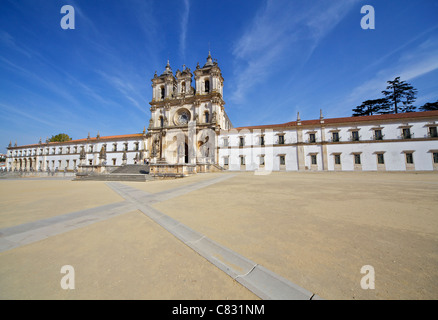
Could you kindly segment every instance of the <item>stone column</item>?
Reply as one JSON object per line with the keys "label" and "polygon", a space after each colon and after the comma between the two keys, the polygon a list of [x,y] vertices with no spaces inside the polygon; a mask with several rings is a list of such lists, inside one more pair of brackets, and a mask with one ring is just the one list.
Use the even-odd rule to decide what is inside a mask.
{"label": "stone column", "polygon": [[298,171],[304,171],[305,169],[305,162],[304,147],[303,143],[304,143],[303,139],[303,135],[302,128],[299,126],[297,129],[297,159]]}

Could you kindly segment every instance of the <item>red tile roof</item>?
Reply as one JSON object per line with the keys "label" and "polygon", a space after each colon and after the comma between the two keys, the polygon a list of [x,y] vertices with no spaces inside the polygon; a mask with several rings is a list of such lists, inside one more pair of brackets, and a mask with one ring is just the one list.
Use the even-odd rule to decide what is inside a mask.
{"label": "red tile roof", "polygon": [[[416,112],[407,113],[389,114],[366,116],[334,118],[323,119],[325,124],[338,124],[351,123],[370,122],[407,119],[438,117],[438,110],[434,111]],[[298,121],[286,122],[288,123],[266,125],[248,126],[233,128],[238,130],[247,129],[259,129],[282,128],[294,127],[298,125]],[[139,138],[144,136],[141,132],[135,134],[104,136],[99,138],[95,137],[90,137],[89,141],[97,141],[119,139]],[[306,126],[320,125],[320,119],[316,119],[314,120],[304,120],[300,122],[302,126]],[[50,142],[49,145],[65,144],[66,143],[73,144],[87,141],[89,139],[86,138],[82,139],[78,139],[65,142]],[[35,147],[40,145],[38,144],[27,145],[19,146],[20,148],[27,147]],[[47,145],[45,142],[43,145]]]}
{"label": "red tile roof", "polygon": [[[116,135],[112,136],[103,136],[98,138],[96,137],[92,137],[88,138],[78,139],[62,142],[56,142],[42,143],[42,145],[53,145],[64,144],[68,143],[69,144],[73,144],[82,142],[91,141],[93,142],[100,141],[117,139],[121,139],[138,138],[143,137],[143,133],[139,133],[137,134]],[[17,146],[21,148],[26,147],[37,147],[41,145],[39,144],[29,144],[31,145],[27,145]]]}
{"label": "red tile roof", "polygon": [[[324,124],[338,124],[349,123],[370,122],[383,121],[403,119],[421,118],[438,117],[438,110],[434,111],[416,112],[407,113],[388,114],[365,116],[349,117],[335,118],[331,118],[323,119]],[[238,130],[245,129],[260,129],[279,128],[294,127],[298,125],[298,121],[294,121],[281,124],[264,125],[252,126],[248,126],[233,128]],[[301,126],[312,125],[320,125],[320,119],[316,119],[314,120],[305,120],[301,121]]]}

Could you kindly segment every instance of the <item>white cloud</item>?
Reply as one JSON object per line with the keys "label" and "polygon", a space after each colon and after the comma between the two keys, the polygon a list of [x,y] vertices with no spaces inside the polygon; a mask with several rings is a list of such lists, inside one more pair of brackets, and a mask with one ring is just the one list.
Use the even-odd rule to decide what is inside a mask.
{"label": "white cloud", "polygon": [[25,48],[22,46],[18,45],[13,37],[8,33],[2,30],[0,30],[0,43],[2,43],[6,46],[23,54],[29,58],[31,58],[33,52],[27,48]]}
{"label": "white cloud", "polygon": [[140,90],[131,84],[131,81],[127,80],[127,78],[113,75],[109,75],[109,74],[102,71],[97,71],[98,74],[109,84],[123,95],[123,97],[130,101],[134,106],[144,114],[148,115],[148,111],[146,107],[137,101],[143,101],[143,97],[139,94]]}
{"label": "white cloud", "polygon": [[278,67],[284,68],[287,64],[302,64],[306,62],[320,42],[344,17],[358,0],[347,0],[334,2],[330,1],[314,1],[309,5],[309,1],[277,1],[267,1],[266,5],[259,11],[244,33],[239,39],[234,46],[233,52],[236,62],[234,85],[234,91],[231,95],[231,100],[238,103],[243,102],[249,90],[264,80],[263,76],[273,71],[279,72]]}
{"label": "white cloud", "polygon": [[366,99],[373,99],[382,96],[380,92],[386,88],[388,80],[392,80],[399,76],[402,81],[409,81],[427,74],[438,69],[438,39],[429,38],[418,46],[402,54],[397,62],[390,67],[383,68],[373,77],[354,89],[344,102],[344,105],[350,107],[355,104],[359,104]]}
{"label": "white cloud", "polygon": [[0,110],[2,110],[6,112],[6,114],[11,115],[13,114],[17,116],[22,119],[23,117],[40,123],[46,126],[55,127],[56,127],[56,121],[52,121],[46,119],[48,119],[47,115],[41,115],[43,114],[39,113],[42,117],[39,117],[35,116],[35,113],[25,112],[27,111],[21,111],[22,108],[20,108],[16,106],[15,107],[1,103],[0,104]]}
{"label": "white cloud", "polygon": [[189,0],[184,0],[184,9],[181,16],[181,22],[180,43],[180,53],[183,60],[185,60],[186,44],[187,31],[188,27],[188,23],[190,11],[190,4]]}

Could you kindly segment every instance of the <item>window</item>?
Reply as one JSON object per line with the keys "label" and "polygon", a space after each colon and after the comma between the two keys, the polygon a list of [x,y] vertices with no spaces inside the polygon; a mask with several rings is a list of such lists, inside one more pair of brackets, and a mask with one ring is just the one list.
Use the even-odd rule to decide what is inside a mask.
{"label": "window", "polygon": [[409,152],[407,152],[406,155],[406,163],[408,164],[412,164],[414,163],[413,158],[413,153]]}
{"label": "window", "polygon": [[228,166],[229,164],[229,157],[224,157],[224,166]]}
{"label": "window", "polygon": [[410,130],[409,128],[403,128],[402,131],[402,135],[403,139],[411,139],[411,135]]}
{"label": "window", "polygon": [[437,127],[429,127],[429,136],[432,137],[438,137]]}
{"label": "window", "polygon": [[260,158],[260,165],[263,166],[265,165],[265,155],[261,155]]}
{"label": "window", "polygon": [[375,130],[374,131],[374,136],[375,140],[383,140],[382,130],[381,129],[377,129]]}
{"label": "window", "polygon": [[165,90],[164,86],[161,86],[161,99],[164,99],[165,97]]}
{"label": "window", "polygon": [[209,121],[209,113],[207,112],[206,111],[204,115],[205,117],[205,123],[208,123]]}
{"label": "window", "polygon": [[279,135],[278,144],[284,144],[285,142],[284,135]]}
{"label": "window", "polygon": [[89,152],[92,153],[93,151],[93,146],[90,146],[89,148]]}
{"label": "window", "polygon": [[69,168],[69,160],[66,160],[66,168]]}
{"label": "window", "polygon": [[113,150],[111,151],[117,151],[117,143],[114,143],[113,146]]}
{"label": "window", "polygon": [[433,161],[434,163],[438,163],[438,152],[434,152],[433,155]]}
{"label": "window", "polygon": [[382,164],[386,163],[384,161],[384,154],[382,153],[378,153],[377,156],[377,162],[378,164]]}
{"label": "window", "polygon": [[186,84],[187,83],[183,82],[181,84],[181,92],[184,93],[185,92]]}
{"label": "window", "polygon": [[139,144],[137,141],[135,144],[135,151],[138,151],[139,149]]}
{"label": "window", "polygon": [[354,154],[354,162],[356,165],[360,165],[361,163],[361,158],[360,154]]}
{"label": "window", "polygon": [[208,93],[210,92],[210,84],[209,80],[205,80],[205,92]]}
{"label": "window", "polygon": [[76,168],[77,160],[73,160],[73,168],[75,169]]}
{"label": "window", "polygon": [[228,136],[227,138],[223,138],[223,145],[224,147],[228,147]]}
{"label": "window", "polygon": [[316,138],[315,133],[310,133],[309,136],[309,141],[310,143],[314,143],[316,142]]}
{"label": "window", "polygon": [[59,154],[62,154],[62,147],[59,147]]}
{"label": "window", "polygon": [[113,158],[112,161],[112,163],[115,167],[116,163],[116,158]]}
{"label": "window", "polygon": [[310,156],[311,158],[311,165],[317,165],[317,155],[314,154]]}
{"label": "window", "polygon": [[239,137],[239,146],[242,147],[244,146],[244,137]]}
{"label": "window", "polygon": [[245,165],[245,156],[240,156],[240,163],[241,165]]}
{"label": "window", "polygon": [[161,115],[160,120],[160,127],[163,128],[164,126],[164,119]]}
{"label": "window", "polygon": [[264,146],[265,145],[264,136],[262,136],[264,135],[260,136],[259,141],[261,146]]}
{"label": "window", "polygon": [[339,133],[337,132],[332,132],[332,138],[333,142],[339,142]]}
{"label": "window", "polygon": [[124,151],[128,151],[128,143],[124,143]]}
{"label": "window", "polygon": [[92,159],[89,160],[89,165],[92,166]]}
{"label": "window", "polygon": [[334,155],[335,166],[336,165],[340,165],[341,163],[341,158],[340,154],[338,154]]}
{"label": "window", "polygon": [[75,146],[74,149],[74,153],[77,153],[77,148],[79,147]]}
{"label": "window", "polygon": [[281,155],[279,156],[280,164],[281,165],[285,165],[285,155]]}
{"label": "window", "polygon": [[353,131],[351,132],[352,134],[352,141],[359,141],[359,131]]}

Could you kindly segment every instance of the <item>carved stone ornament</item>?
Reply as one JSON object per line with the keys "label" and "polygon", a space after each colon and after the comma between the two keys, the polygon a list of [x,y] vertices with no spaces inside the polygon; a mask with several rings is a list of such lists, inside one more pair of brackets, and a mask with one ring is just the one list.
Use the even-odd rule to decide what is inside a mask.
{"label": "carved stone ornament", "polygon": [[102,146],[101,150],[99,154],[99,159],[106,160],[106,150],[105,146]]}
{"label": "carved stone ornament", "polygon": [[80,153],[80,160],[82,160],[86,159],[86,155],[84,146],[82,146]]}
{"label": "carved stone ornament", "polygon": [[175,115],[174,120],[175,125],[179,125],[179,126],[183,125],[187,125],[191,118],[190,113],[188,110],[183,108],[178,110]]}

